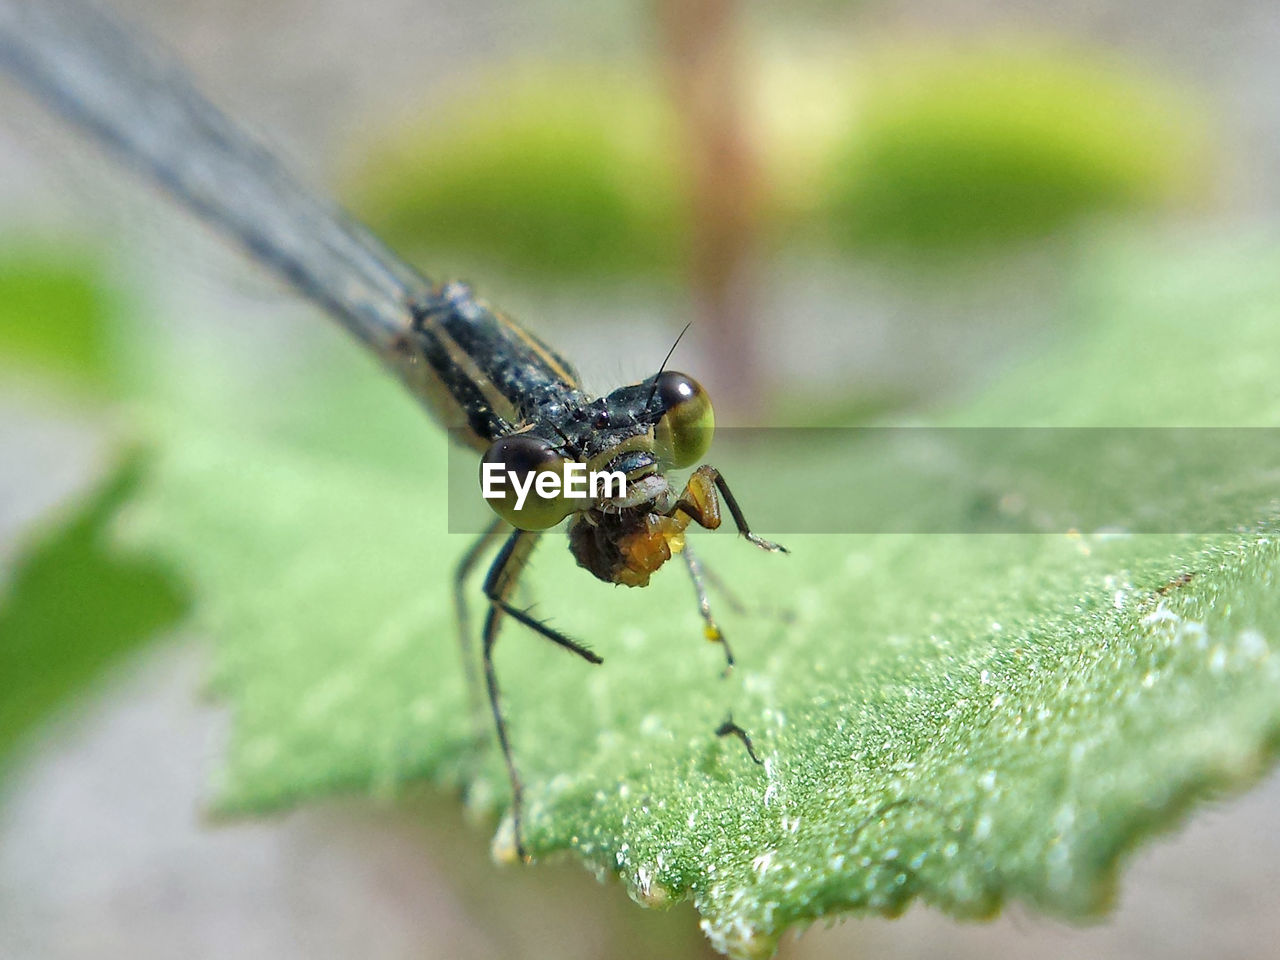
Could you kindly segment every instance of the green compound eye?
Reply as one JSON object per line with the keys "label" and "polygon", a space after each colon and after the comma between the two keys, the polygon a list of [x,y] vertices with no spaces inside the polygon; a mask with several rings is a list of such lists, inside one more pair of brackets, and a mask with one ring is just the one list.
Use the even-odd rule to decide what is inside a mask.
{"label": "green compound eye", "polygon": [[686,375],[671,370],[659,375],[656,386],[656,396],[663,412],[655,428],[656,452],[666,465],[677,468],[688,466],[698,461],[709,449],[714,429],[714,416],[710,400],[705,390],[695,381]]}
{"label": "green compound eye", "polygon": [[[518,529],[529,531],[545,530],[559,523],[574,509],[571,500],[562,496],[565,466],[568,461],[557,453],[544,441],[535,437],[517,435],[499,439],[490,446],[481,463],[481,482],[484,493],[495,492],[496,496],[485,496],[486,501],[498,516]],[[545,473],[557,478],[553,496],[544,496],[538,492],[538,479]]]}

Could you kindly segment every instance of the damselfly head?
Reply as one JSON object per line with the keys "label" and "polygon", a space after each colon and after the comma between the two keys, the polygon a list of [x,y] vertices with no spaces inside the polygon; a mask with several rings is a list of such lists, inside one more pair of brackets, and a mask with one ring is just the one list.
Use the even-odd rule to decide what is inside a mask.
{"label": "damselfly head", "polygon": [[572,514],[669,513],[675,501],[664,471],[690,466],[705,454],[710,445],[715,419],[707,392],[689,376],[673,371],[664,371],[642,383],[620,388],[602,398],[566,410],[557,423],[550,417],[492,442],[481,463],[482,491],[491,508],[506,522],[525,531],[548,530]]}

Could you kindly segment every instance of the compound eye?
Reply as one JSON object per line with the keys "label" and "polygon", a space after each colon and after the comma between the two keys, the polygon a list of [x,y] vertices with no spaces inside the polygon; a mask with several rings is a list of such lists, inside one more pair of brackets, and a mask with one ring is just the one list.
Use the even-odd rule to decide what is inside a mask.
{"label": "compound eye", "polygon": [[499,517],[519,529],[529,531],[548,529],[563,520],[573,509],[570,500],[562,496],[567,460],[554,451],[546,441],[530,436],[516,435],[499,439],[490,446],[481,463],[481,482],[486,501]]}
{"label": "compound eye", "polygon": [[706,392],[696,381],[684,374],[667,370],[659,375],[656,386],[656,398],[663,412],[655,427],[655,442],[657,454],[667,466],[679,468],[691,465],[701,458],[709,448],[714,430],[714,416],[710,400]]}

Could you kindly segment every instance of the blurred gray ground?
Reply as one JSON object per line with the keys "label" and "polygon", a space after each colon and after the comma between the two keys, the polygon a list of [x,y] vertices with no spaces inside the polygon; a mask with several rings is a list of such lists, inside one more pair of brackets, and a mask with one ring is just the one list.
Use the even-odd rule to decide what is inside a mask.
{"label": "blurred gray ground", "polygon": [[[202,637],[167,644],[124,665],[31,747],[0,806],[0,957],[38,960],[89,957],[532,957],[642,957],[645,944],[696,943],[691,911],[642,915],[614,885],[600,886],[572,864],[500,871],[486,862],[490,825],[466,825],[455,797],[427,795],[389,811],[358,802],[337,803],[259,823],[209,827],[199,817],[203,788],[223,733],[224,713],[199,701]],[[310,180],[324,183],[389,116],[412,113],[462,69],[515,55],[634,52],[648,42],[642,4],[423,0],[179,3],[167,0],[119,0],[118,5],[178,49],[221,103],[270,134]],[[958,925],[920,907],[898,921],[854,921],[789,942],[783,956],[1270,957],[1280,939],[1280,777],[1241,798],[1200,813],[1182,834],[1146,849],[1122,878],[1119,912],[1100,927],[1074,931],[1016,908],[994,925]],[[812,4],[814,17],[839,17],[851,37],[896,24],[972,31],[998,23],[1059,30],[1136,53],[1206,91],[1232,144],[1215,216],[1229,222],[1280,217],[1280,21],[1273,0],[1196,2],[913,0],[861,5],[847,12]],[[817,267],[781,274],[771,302],[809,318],[807,329],[766,344],[790,376],[980,379],[1028,315],[1052,316],[1056,304],[1031,285],[957,308],[975,327],[867,277]],[[161,305],[217,297],[224,281],[242,293],[245,274],[186,222],[134,204],[140,195],[0,83],[0,220],[12,234],[30,229],[108,237],[119,245],[123,270],[144,279]],[[31,399],[0,388],[0,577],[23,529],[86,486],[101,460],[99,433],[79,417],[37,415]],[[599,381],[615,379],[620,362],[676,328],[671,304],[654,304],[638,289],[608,306],[518,290],[520,309]],[[260,284],[263,300],[290,298]],[[814,368],[819,356],[839,367]]]}

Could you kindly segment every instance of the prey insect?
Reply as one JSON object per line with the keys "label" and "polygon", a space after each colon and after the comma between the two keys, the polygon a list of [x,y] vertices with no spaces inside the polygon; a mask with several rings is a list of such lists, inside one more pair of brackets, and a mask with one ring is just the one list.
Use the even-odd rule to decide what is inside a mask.
{"label": "prey insect", "polygon": [[[626,475],[622,492],[586,500],[534,492],[519,506],[512,496],[488,501],[498,516],[458,567],[455,590],[460,630],[469,641],[467,607],[461,584],[490,547],[503,540],[483,582],[488,608],[481,632],[485,691],[511,784],[517,850],[523,858],[522,783],[513,757],[492,653],[506,617],[592,663],[602,662],[595,652],[513,603],[514,591],[542,532],[567,520],[569,546],[579,565],[605,582],[642,587],[669,558],[682,553],[693,580],[706,637],[722,643],[729,666],[734,657],[709,608],[701,566],[684,541],[690,524],[713,530],[721,524],[721,501],[743,537],[768,552],[784,549],[753,534],[724,477],[711,465],[698,466],[681,490],[670,485],[666,471],[693,466],[708,450],[715,422],[707,392],[688,376],[667,370],[598,398],[585,394],[572,367],[536,337],[477,299],[460,283],[434,285],[319,196],[300,185],[273,156],[203,97],[178,65],[95,8],[75,0],[0,0],[0,64],[55,109],[82,127],[208,223],[234,238],[252,257],[327,310],[390,368],[450,432],[514,477],[563,472],[571,462]],[[727,731],[751,741],[737,725]]]}

